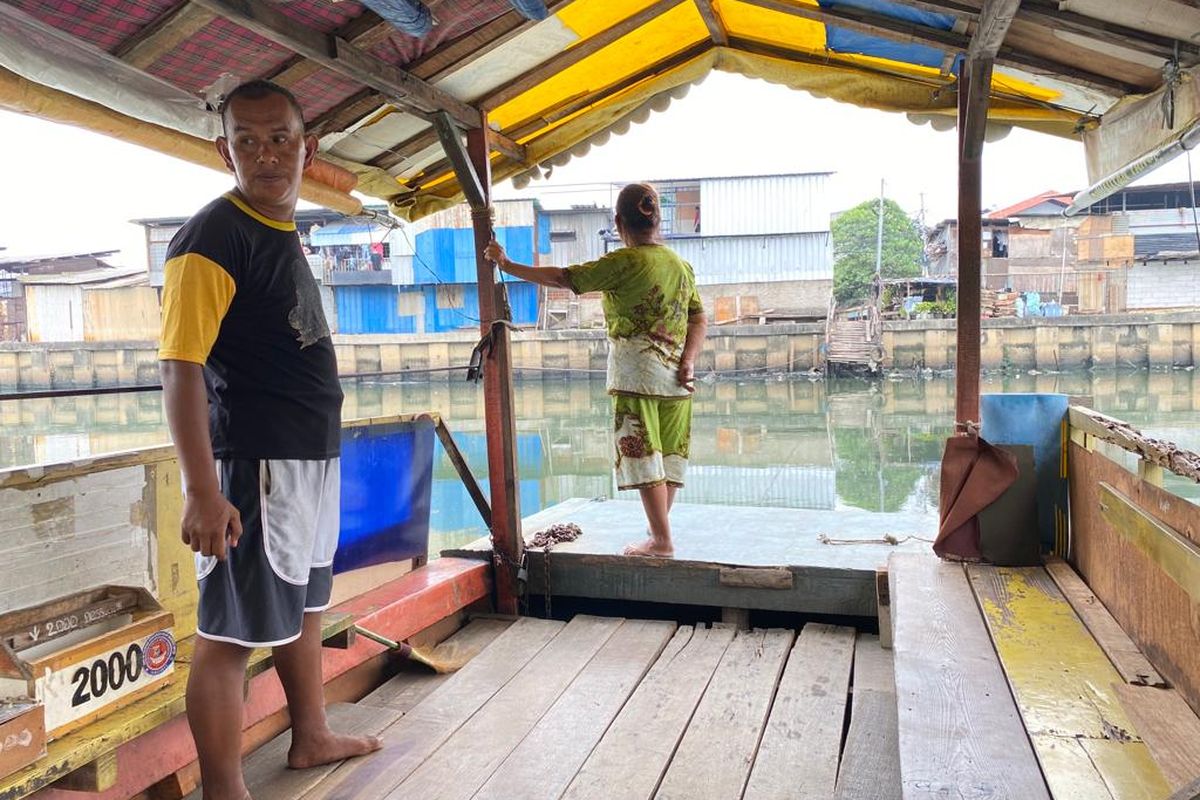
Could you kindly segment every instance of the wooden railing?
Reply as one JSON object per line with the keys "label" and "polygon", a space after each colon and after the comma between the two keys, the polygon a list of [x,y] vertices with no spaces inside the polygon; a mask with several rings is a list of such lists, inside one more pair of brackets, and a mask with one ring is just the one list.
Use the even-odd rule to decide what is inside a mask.
{"label": "wooden railing", "polygon": [[[1195,712],[1200,712],[1200,508],[1163,487],[1166,472],[1200,483],[1200,455],[1149,436],[1124,422],[1083,407],[1069,409],[1069,440],[1066,444],[1069,470],[1071,533],[1068,556],[1090,588],[1159,671],[1174,686]],[[1117,460],[1123,451],[1137,457],[1136,472]]]}

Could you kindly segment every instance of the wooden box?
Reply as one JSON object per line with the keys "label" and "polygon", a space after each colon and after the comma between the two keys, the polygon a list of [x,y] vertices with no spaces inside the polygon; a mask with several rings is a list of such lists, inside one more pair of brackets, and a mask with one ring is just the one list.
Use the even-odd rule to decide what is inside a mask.
{"label": "wooden box", "polygon": [[145,589],[126,587],[105,587],[68,596],[37,606],[0,615],[0,697],[28,697],[43,703],[47,740],[53,740],[79,728],[158,689],[172,679],[176,648],[172,631],[173,619]]}
{"label": "wooden box", "polygon": [[46,754],[46,741],[43,706],[26,698],[0,701],[0,779],[29,765]]}

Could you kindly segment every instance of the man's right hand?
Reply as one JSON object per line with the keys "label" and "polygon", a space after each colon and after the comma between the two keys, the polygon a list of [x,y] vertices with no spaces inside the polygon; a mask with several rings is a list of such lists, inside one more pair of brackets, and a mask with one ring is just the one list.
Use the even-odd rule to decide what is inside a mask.
{"label": "man's right hand", "polygon": [[227,557],[227,538],[229,547],[236,547],[243,531],[239,511],[219,491],[212,490],[198,493],[188,492],[185,499],[182,523],[182,540],[194,551],[206,556],[213,556],[222,561]]}

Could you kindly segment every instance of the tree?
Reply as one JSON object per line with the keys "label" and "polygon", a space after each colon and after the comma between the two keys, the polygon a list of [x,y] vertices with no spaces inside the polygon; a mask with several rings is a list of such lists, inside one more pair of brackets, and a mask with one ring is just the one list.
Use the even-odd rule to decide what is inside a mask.
{"label": "tree", "polygon": [[[839,304],[859,302],[868,297],[870,283],[875,271],[879,200],[875,199],[863,202],[834,219],[831,226],[834,252],[834,294]],[[896,202],[884,199],[884,221],[881,274],[883,278],[914,277],[920,275],[923,243],[919,227]]]}

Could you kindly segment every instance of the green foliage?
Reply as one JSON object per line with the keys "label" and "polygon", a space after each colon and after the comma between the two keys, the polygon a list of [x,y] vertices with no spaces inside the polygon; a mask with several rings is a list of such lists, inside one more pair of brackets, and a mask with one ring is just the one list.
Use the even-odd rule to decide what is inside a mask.
{"label": "green foliage", "polygon": [[[850,304],[867,299],[871,280],[875,270],[875,263],[879,200],[868,200],[835,218],[832,224],[834,259],[834,293],[839,304]],[[884,225],[881,272],[884,278],[914,277],[920,275],[923,243],[919,228],[896,202],[884,199]]]}
{"label": "green foliage", "polygon": [[902,452],[887,453],[903,448],[901,438],[879,431],[838,428],[834,436],[837,456],[836,489],[839,499],[847,505],[871,511],[890,512],[900,511],[916,487],[917,483],[927,472],[927,467],[919,464],[906,463],[908,456]]}
{"label": "green foliage", "polygon": [[914,309],[914,316],[918,318],[926,317],[933,318],[953,318],[956,314],[956,300],[953,295],[946,299],[935,301],[924,301],[917,304]]}

